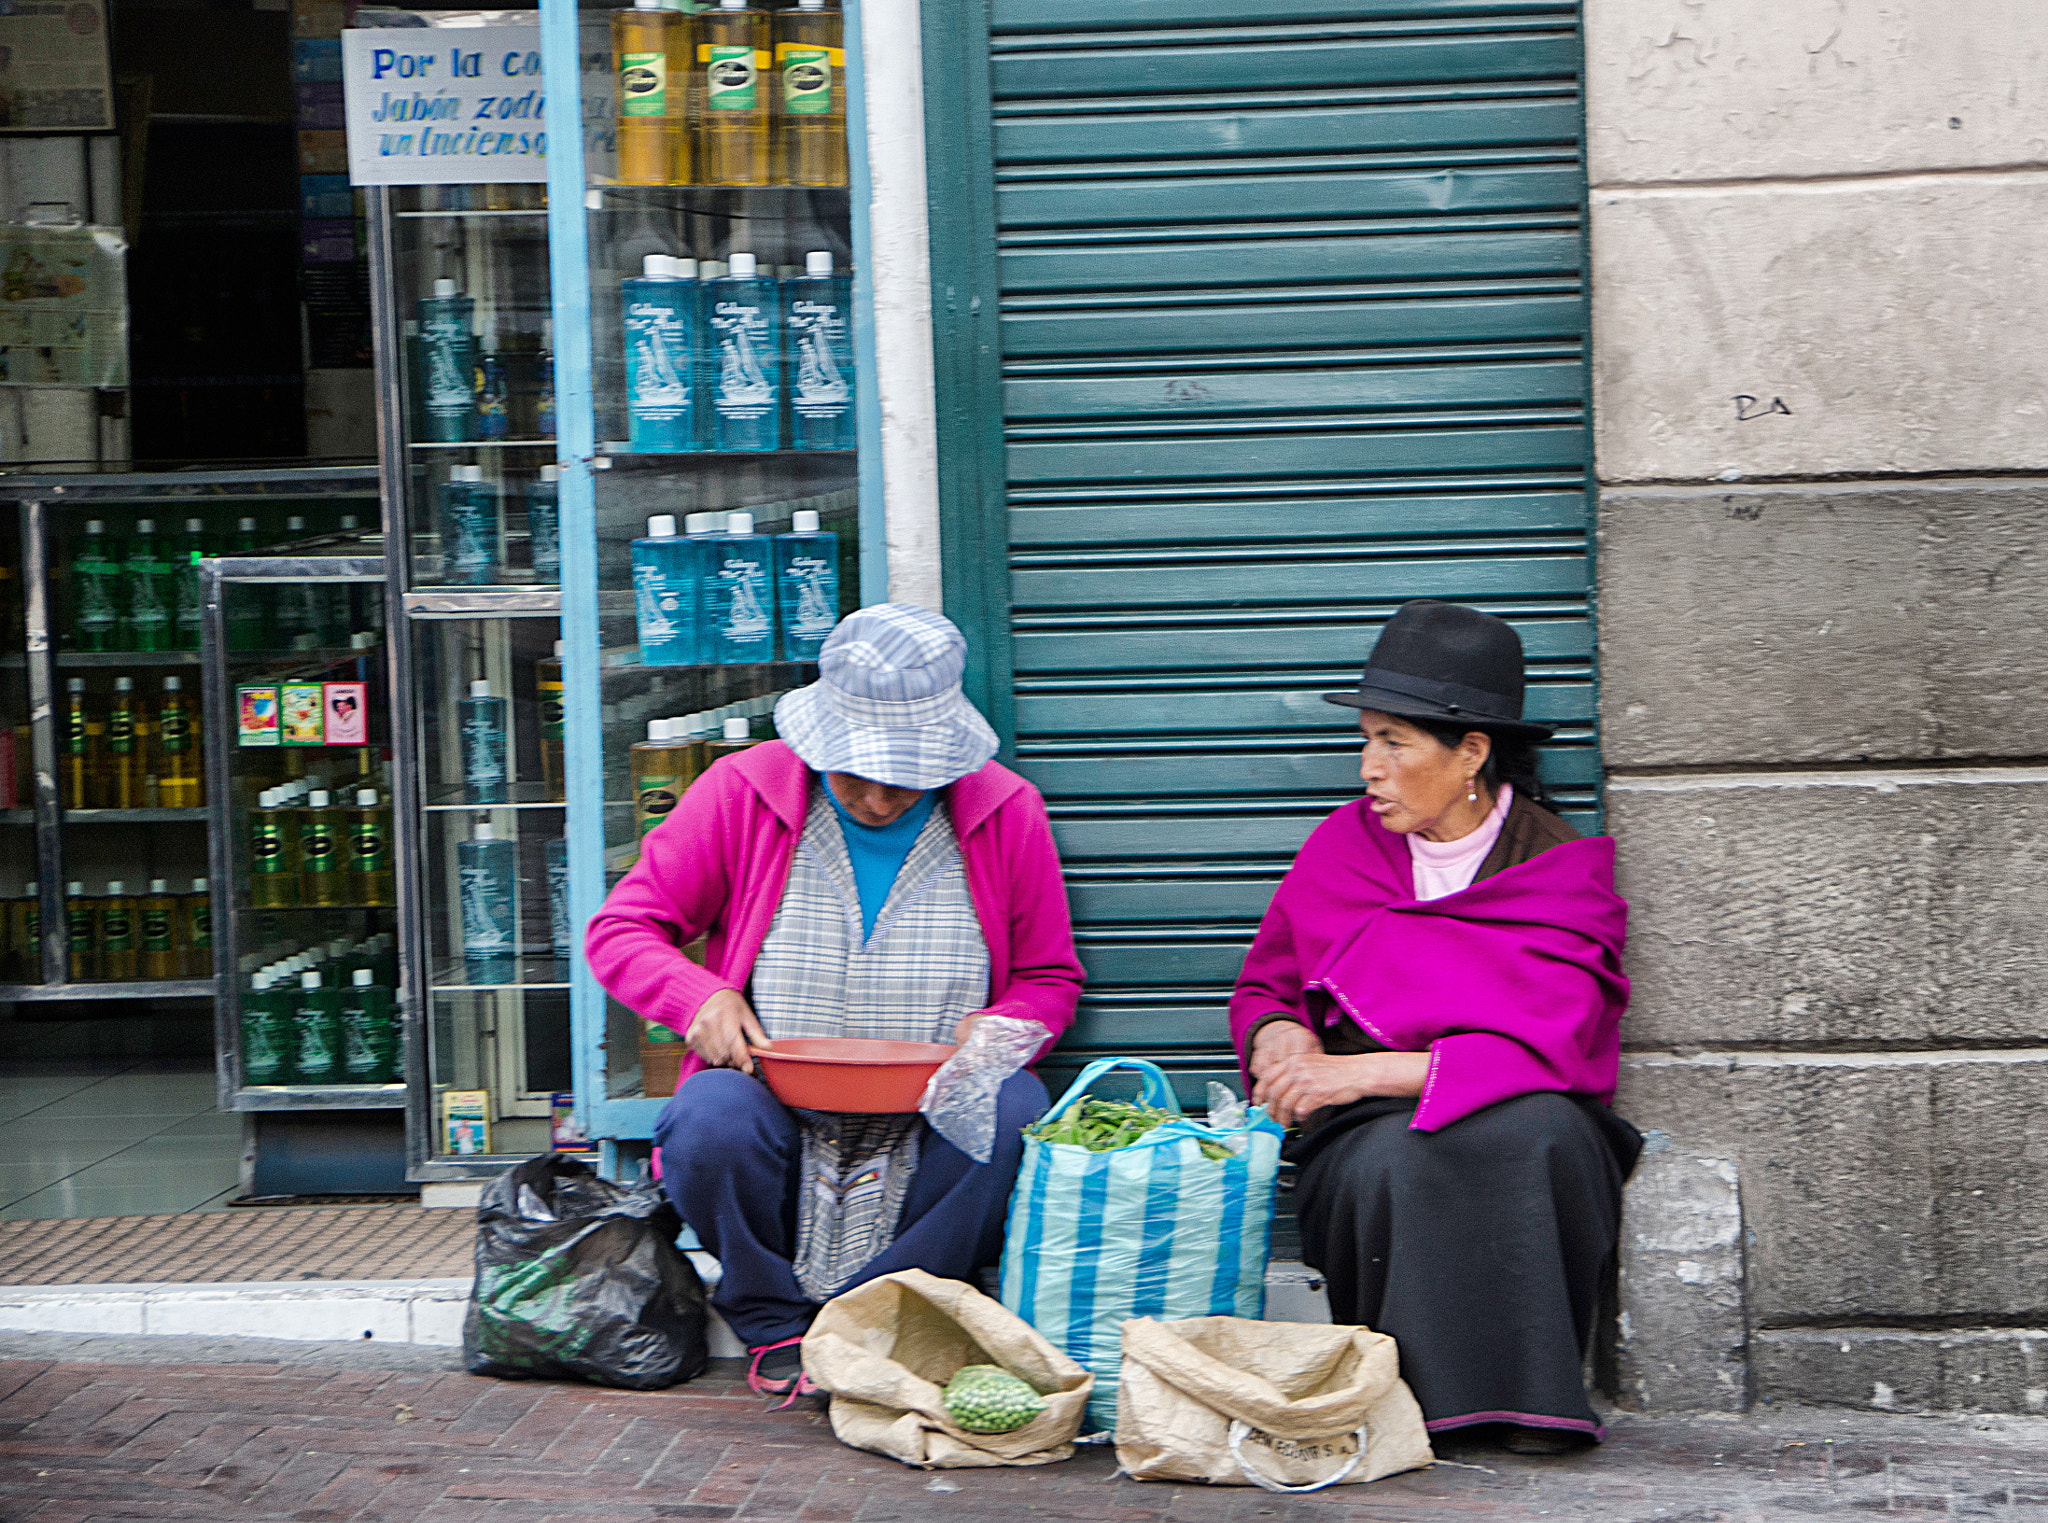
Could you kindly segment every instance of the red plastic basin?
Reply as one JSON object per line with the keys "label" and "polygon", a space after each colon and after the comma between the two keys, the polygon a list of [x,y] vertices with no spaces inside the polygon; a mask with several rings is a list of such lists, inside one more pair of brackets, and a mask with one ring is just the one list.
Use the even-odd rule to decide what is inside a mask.
{"label": "red plastic basin", "polygon": [[931,1075],[957,1050],[954,1045],[865,1039],[832,1039],[781,1039],[770,1049],[756,1049],[753,1056],[770,1091],[787,1107],[842,1113],[914,1113]]}

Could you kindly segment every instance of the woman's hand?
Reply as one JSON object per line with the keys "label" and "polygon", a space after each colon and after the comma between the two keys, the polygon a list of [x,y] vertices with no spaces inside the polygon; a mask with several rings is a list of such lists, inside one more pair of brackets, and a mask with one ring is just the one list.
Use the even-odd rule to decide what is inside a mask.
{"label": "woman's hand", "polygon": [[964,1045],[968,1040],[974,1027],[990,1013],[986,1011],[979,1011],[963,1017],[954,1028],[952,1039],[956,1045]]}
{"label": "woman's hand", "polygon": [[1407,1097],[1419,1095],[1428,1073],[1430,1053],[1394,1052],[1339,1056],[1319,1052],[1290,1054],[1269,1065],[1256,1084],[1253,1097],[1283,1128],[1297,1125],[1318,1109],[1371,1097]]}
{"label": "woman's hand", "polygon": [[1299,1054],[1319,1054],[1323,1050],[1320,1038],[1303,1025],[1291,1019],[1272,1020],[1260,1027],[1255,1037],[1247,1066],[1255,1082],[1264,1078],[1267,1071],[1284,1058]]}
{"label": "woman's hand", "polygon": [[698,1009],[683,1037],[688,1048],[711,1066],[736,1069],[752,1076],[756,1070],[750,1049],[773,1046],[744,996],[735,990],[723,989],[710,996]]}

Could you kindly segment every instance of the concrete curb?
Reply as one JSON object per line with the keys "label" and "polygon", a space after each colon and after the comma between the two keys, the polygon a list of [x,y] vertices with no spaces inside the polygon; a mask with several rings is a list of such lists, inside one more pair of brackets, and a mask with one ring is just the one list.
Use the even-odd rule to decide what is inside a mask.
{"label": "concrete curb", "polygon": [[[133,1336],[239,1336],[305,1342],[364,1341],[444,1347],[459,1347],[473,1281],[465,1279],[113,1284],[0,1286],[0,1331]],[[1274,1263],[1267,1271],[1267,1321],[1328,1322],[1329,1314],[1320,1279],[1299,1263]],[[714,1311],[708,1324],[710,1353],[713,1358],[745,1357],[744,1347]],[[700,1251],[692,1253],[709,1287],[716,1285],[716,1263]]]}

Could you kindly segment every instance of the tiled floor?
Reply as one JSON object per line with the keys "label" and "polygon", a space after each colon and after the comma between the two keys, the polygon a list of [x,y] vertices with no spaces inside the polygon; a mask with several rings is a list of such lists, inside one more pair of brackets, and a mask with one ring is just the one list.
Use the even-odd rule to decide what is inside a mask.
{"label": "tiled floor", "polygon": [[13,1058],[0,1063],[0,1219],[127,1216],[219,1209],[238,1191],[242,1117],[217,1112],[213,1065],[185,1059],[38,1060]]}

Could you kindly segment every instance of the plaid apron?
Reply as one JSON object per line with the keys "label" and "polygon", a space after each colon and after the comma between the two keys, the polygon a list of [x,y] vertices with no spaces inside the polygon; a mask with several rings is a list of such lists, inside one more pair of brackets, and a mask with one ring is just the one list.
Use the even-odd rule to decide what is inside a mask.
{"label": "plaid apron", "polygon": [[[988,1003],[988,950],[968,890],[958,842],[943,801],[932,811],[896,878],[871,934],[863,938],[859,901],[839,819],[817,783],[782,900],[752,972],[750,1000],[770,1038],[846,1037],[948,1043],[959,1020]],[[804,1293],[822,1302],[892,1243],[920,1150],[919,1116],[795,1112],[804,1138],[794,1268]]]}

